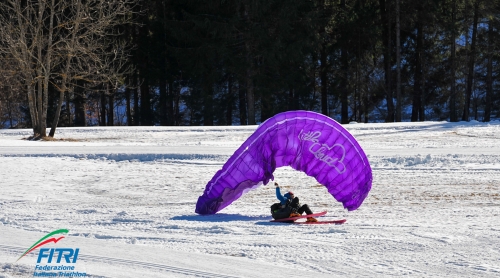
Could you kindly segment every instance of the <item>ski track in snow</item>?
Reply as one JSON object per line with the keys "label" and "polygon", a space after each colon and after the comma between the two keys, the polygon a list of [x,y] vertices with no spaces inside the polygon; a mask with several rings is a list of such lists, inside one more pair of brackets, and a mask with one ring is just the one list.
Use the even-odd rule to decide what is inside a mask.
{"label": "ski track in snow", "polygon": [[[12,264],[19,254],[41,235],[63,227],[70,230],[68,238],[88,240],[102,246],[114,244],[132,253],[143,247],[152,248],[160,253],[176,251],[182,265],[151,261],[152,258],[131,259],[120,255],[102,255],[97,247],[82,256],[82,260],[94,261],[94,268],[89,270],[93,277],[132,277],[123,272],[99,267],[99,261],[107,259],[106,264],[150,273],[151,277],[265,277],[280,275],[287,269],[315,277],[347,276],[352,277],[408,276],[425,277],[500,277],[500,123],[469,123],[423,122],[384,124],[353,124],[345,126],[357,139],[370,160],[374,177],[372,190],[360,209],[348,213],[314,179],[287,167],[276,169],[275,178],[285,189],[291,189],[315,211],[328,210],[325,220],[347,218],[346,224],[307,226],[270,223],[269,206],[275,202],[274,186],[263,186],[248,193],[216,215],[200,216],[194,213],[195,205],[206,184],[238,147],[257,127],[125,127],[59,128],[56,137],[69,139],[64,141],[36,142],[21,140],[31,134],[31,130],[0,130],[0,232],[12,229],[38,235],[18,245],[0,240],[0,273],[0,277],[32,277],[33,267],[24,263]],[[220,274],[211,265],[218,258],[236,259]],[[184,254],[194,254],[208,260],[189,265],[189,256]],[[261,266],[264,272],[249,268]]]}

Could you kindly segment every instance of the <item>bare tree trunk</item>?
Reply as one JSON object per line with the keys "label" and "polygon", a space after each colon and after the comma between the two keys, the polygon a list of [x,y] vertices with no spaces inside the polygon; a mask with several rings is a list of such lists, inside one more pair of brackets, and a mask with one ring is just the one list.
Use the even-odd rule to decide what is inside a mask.
{"label": "bare tree trunk", "polygon": [[[30,17],[29,9],[26,8],[24,14],[18,1],[9,3],[8,5],[12,3],[17,3],[18,5],[11,6],[12,10],[16,14],[17,18],[16,22],[19,30],[19,37],[17,41],[14,39],[16,45],[22,46],[19,49],[13,48],[11,52],[15,56],[21,61],[20,66],[25,75],[28,98],[30,113],[34,135],[36,137],[40,132],[40,127],[39,125],[37,99],[34,83],[33,73],[35,72],[30,59],[32,59],[28,45],[28,31],[25,27]],[[7,25],[7,22],[0,23],[1,24]],[[10,30],[6,28],[5,32],[9,32]],[[4,37],[5,33],[1,35]],[[18,40],[20,43],[16,44]],[[23,19],[27,20],[23,21]]]}
{"label": "bare tree trunk", "polygon": [[[174,99],[173,77],[170,75],[168,75],[167,67],[168,63],[167,54],[163,53],[162,58],[162,64],[163,78],[167,78],[169,76],[168,81],[166,79],[164,84],[165,88],[165,99],[161,105],[165,111],[162,114],[160,110],[160,117],[166,117],[162,124],[170,126],[174,125],[175,120],[174,117],[174,107],[173,103]],[[163,14],[163,30],[164,30],[162,38],[163,39],[162,43],[166,52],[167,46],[167,34],[166,30],[168,29],[168,14],[166,5],[165,1],[161,1],[162,8]],[[166,87],[168,84],[168,88]],[[162,86],[162,84],[159,85]]]}
{"label": "bare tree trunk", "polygon": [[[37,85],[37,97],[36,95],[37,103],[37,112],[38,124],[37,122],[38,129],[35,135],[35,136],[42,137],[46,137],[46,118],[43,117],[44,102],[43,97],[43,83],[41,77],[43,73],[40,67],[38,67],[37,72],[37,78],[38,76]],[[39,59],[41,58],[41,50],[40,48],[38,55]]]}
{"label": "bare tree trunk", "polygon": [[[464,51],[465,56],[464,61],[465,59],[465,63],[460,63],[462,76],[465,76],[464,81],[465,85],[464,87],[466,88],[468,79],[467,76],[468,68],[468,64],[470,53],[470,44],[469,37],[470,39],[469,12],[469,1],[464,1],[463,22],[465,45]],[[460,94],[460,101],[461,109],[463,110],[465,106],[465,94],[466,90],[467,89],[463,89],[463,94]]]}
{"label": "bare tree trunk", "polygon": [[55,133],[55,131],[57,127],[61,110],[62,104],[64,100],[65,96],[65,91],[60,91],[59,94],[59,99],[57,105],[56,111],[49,135],[49,137],[53,137]]}
{"label": "bare tree trunk", "polygon": [[392,79],[391,74],[391,48],[390,23],[391,25],[389,13],[388,4],[385,0],[379,0],[380,9],[383,28],[383,47],[384,67],[385,87],[385,91],[387,106],[387,116],[385,120],[387,122],[394,122],[394,107],[391,82]]}
{"label": "bare tree trunk", "polygon": [[140,117],[140,124],[146,126],[150,126],[153,124],[152,117],[151,105],[150,96],[150,89],[149,82],[148,78],[145,78],[142,83],[140,87],[141,91],[141,96]]}
{"label": "bare tree trunk", "polygon": [[140,121],[140,116],[139,97],[139,91],[138,87],[139,87],[138,75],[137,71],[134,71],[133,77],[134,81],[134,89],[133,93],[134,97],[134,108],[133,121],[133,125],[138,126]]}
{"label": "bare tree trunk", "polygon": [[386,43],[387,53],[387,71],[386,76],[387,96],[388,116],[385,122],[395,122],[395,112],[393,96],[392,73],[392,44],[391,27],[392,23],[391,16],[391,1],[389,0],[387,2],[387,39]]}
{"label": "bare tree trunk", "polygon": [[41,65],[38,64],[43,62],[43,47],[44,41],[40,38],[44,37],[42,25],[45,6],[45,1],[41,1],[38,6],[37,23],[35,32],[37,40],[36,42],[35,49],[37,49],[37,58],[38,62],[36,67],[37,75],[37,95],[38,125],[39,128],[38,133],[39,137],[46,137],[46,117],[44,117],[44,109],[45,103],[43,95],[44,91],[43,84],[43,73]]}
{"label": "bare tree trunk", "polygon": [[450,93],[450,122],[456,122],[458,121],[456,104],[457,100],[456,89],[456,61],[455,63],[456,57],[456,33],[455,29],[456,13],[456,0],[454,0],[452,4],[452,21],[451,44],[451,48],[450,67],[451,75],[450,82],[451,80]]}
{"label": "bare tree trunk", "polygon": [[[247,111],[248,125],[256,125],[255,114],[255,108],[254,89],[254,85],[253,81],[254,75],[254,58],[252,53],[252,49],[250,43],[250,37],[248,34],[245,40],[245,45],[247,68],[245,77],[246,89],[246,97]],[[244,18],[248,25],[250,23],[250,9],[249,4],[245,4],[244,7],[245,11],[244,12]]]}
{"label": "bare tree trunk", "polygon": [[[39,135],[37,136],[42,137],[48,136],[46,134],[46,120],[43,116],[43,103],[44,105],[43,96],[43,83],[42,78],[43,74],[42,69],[39,65],[36,70],[37,72],[37,88],[36,103],[38,107],[37,107],[36,111],[37,111],[38,124],[38,129],[35,135]],[[38,48],[38,59],[39,61],[44,58],[42,58],[42,49],[40,45]],[[41,43],[43,42],[39,42],[39,46]]]}
{"label": "bare tree trunk", "polygon": [[426,79],[427,81],[426,75],[427,71],[425,57],[422,52],[421,59],[421,86],[421,98],[419,114],[419,121],[425,121],[425,115],[426,95],[427,94],[426,87]]}
{"label": "bare tree trunk", "polygon": [[[62,106],[62,102],[67,88],[68,77],[70,73],[70,65],[72,56],[76,41],[76,35],[79,31],[79,26],[81,19],[82,15],[81,11],[81,2],[77,0],[77,11],[76,15],[75,24],[73,27],[73,30],[71,30],[71,38],[69,44],[69,52],[67,55],[64,67],[64,71],[62,73],[62,80],[61,85],[58,89],[60,93],[59,100],[54,117],[49,135],[50,137],[54,137],[58,123]],[[48,49],[52,52],[52,36],[53,30],[52,25],[53,15],[51,15],[51,21],[49,41],[50,44]],[[49,74],[47,73],[45,82],[48,89]],[[51,13],[54,8],[55,10],[54,1],[56,0],[52,0],[52,6]],[[50,61],[47,62],[48,67],[46,68],[50,68]],[[47,55],[49,60],[51,56]]]}
{"label": "bare tree trunk", "polygon": [[[56,7],[55,6],[55,0],[51,0],[51,6],[49,7],[50,11],[50,15],[48,32],[47,47],[47,52],[45,55],[45,59],[43,73],[44,74],[43,89],[44,93],[43,98],[43,107],[42,116],[44,124],[43,123],[41,136],[44,137],[46,136],[46,124],[48,103],[49,85],[49,81],[50,75],[52,71],[51,69],[52,65],[53,39],[54,27],[54,16]],[[59,107],[61,106],[64,99],[64,95],[62,95],[62,99],[59,100]],[[60,107],[58,110],[60,114]],[[59,114],[56,116],[59,117]],[[54,126],[51,128],[54,129]],[[53,137],[53,135],[50,136]]]}
{"label": "bare tree trunk", "polygon": [[106,111],[107,101],[106,96],[104,92],[103,91],[100,95],[101,102],[100,111],[100,125],[102,126],[106,126]]}
{"label": "bare tree trunk", "polygon": [[488,40],[487,53],[488,57],[487,68],[486,93],[485,100],[486,104],[485,109],[484,122],[489,122],[491,119],[491,115],[493,88],[493,80],[492,76],[493,68],[493,34],[494,36],[493,27],[493,19],[490,19],[488,23]]}
{"label": "bare tree trunk", "polygon": [[131,93],[130,86],[127,86],[125,90],[126,106],[127,125],[128,126],[132,126],[133,122],[132,123],[131,105]]}
{"label": "bare tree trunk", "polygon": [[108,90],[107,88],[108,96],[108,109],[107,126],[114,126],[114,91],[112,87],[108,85],[107,84]]}
{"label": "bare tree trunk", "polygon": [[[348,87],[347,89],[348,83],[347,77],[348,71],[348,65],[349,67],[348,58],[347,45],[344,43],[341,47],[340,51],[341,51],[340,55],[341,69],[340,90],[341,112],[341,124],[347,124],[349,120],[348,115]],[[341,0],[340,5],[341,9],[347,14],[346,7],[346,0]]]}
{"label": "bare tree trunk", "polygon": [[478,18],[478,13],[479,3],[475,1],[474,8],[473,26],[471,44],[471,48],[468,67],[468,72],[465,103],[462,119],[464,121],[469,121],[470,107],[471,100],[472,94],[472,86],[474,79],[475,52],[477,32]]}
{"label": "bare tree trunk", "polygon": [[28,100],[32,125],[32,128],[35,135],[39,133],[38,119],[38,115],[36,107],[36,96],[34,91],[34,87],[29,82],[27,85],[28,96]]}
{"label": "bare tree trunk", "polygon": [[396,111],[396,122],[402,122],[402,107],[401,84],[401,58],[400,35],[400,0],[396,0],[396,68],[397,72],[396,95],[397,102]]}
{"label": "bare tree trunk", "polygon": [[[422,81],[423,77],[422,72],[422,65],[423,61],[422,57],[423,53],[423,36],[424,38],[423,31],[422,20],[419,15],[419,18],[417,24],[417,41],[415,57],[415,64],[414,87],[413,98],[412,115],[411,120],[413,122],[422,120],[423,116],[421,114],[422,100]],[[418,11],[419,14],[422,11]]]}
{"label": "bare tree trunk", "polygon": [[161,43],[163,46],[164,50],[159,53],[160,65],[160,74],[159,87],[160,85],[159,109],[160,125],[165,126],[169,125],[169,122],[171,122],[171,119],[169,115],[169,108],[168,101],[169,103],[168,91],[167,84],[168,86],[167,75],[168,77],[167,68],[167,56],[166,51],[168,43],[167,42],[167,31],[166,33],[168,23],[167,18],[167,10],[165,1],[160,1],[161,5],[163,20],[163,26]]}

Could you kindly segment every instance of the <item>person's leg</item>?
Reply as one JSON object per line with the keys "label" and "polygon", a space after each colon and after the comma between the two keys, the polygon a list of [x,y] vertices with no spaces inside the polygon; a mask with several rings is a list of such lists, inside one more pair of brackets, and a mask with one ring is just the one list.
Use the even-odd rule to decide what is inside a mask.
{"label": "person's leg", "polygon": [[306,212],[307,215],[312,214],[313,214],[313,213],[310,208],[309,208],[307,204],[302,205],[298,210],[298,213],[301,214],[304,212]]}
{"label": "person's leg", "polygon": [[[305,211],[307,215],[313,214],[313,213],[310,208],[309,208],[307,204],[304,204],[304,205],[300,207],[298,211],[303,211],[303,212]],[[308,217],[306,222],[318,222],[318,220],[316,218],[312,217]]]}

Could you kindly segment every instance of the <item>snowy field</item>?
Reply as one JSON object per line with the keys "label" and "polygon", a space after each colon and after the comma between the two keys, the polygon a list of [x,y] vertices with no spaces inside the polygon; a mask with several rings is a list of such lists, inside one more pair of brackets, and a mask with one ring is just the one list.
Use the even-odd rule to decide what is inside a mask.
{"label": "snowy field", "polygon": [[47,244],[48,248],[57,247],[80,248],[76,269],[93,277],[386,277],[394,276],[421,277],[500,277],[500,122],[478,123],[421,122],[386,124],[350,124],[345,126],[357,139],[369,158],[373,171],[373,188],[360,209],[348,212],[312,178],[287,167],[276,169],[275,178],[285,189],[290,189],[316,212],[327,210],[328,214],[321,219],[348,219],[344,225],[297,225],[270,223],[269,206],[276,201],[273,185],[260,186],[214,216],[195,215],[195,205],[206,184],[232,154],[255,130],[257,126],[219,127],[114,127],[58,128],[55,141],[46,142],[22,140],[31,135],[31,130],[0,130],[0,277],[33,277],[38,250],[16,262],[25,250],[47,233],[64,228],[70,231],[58,244]]}

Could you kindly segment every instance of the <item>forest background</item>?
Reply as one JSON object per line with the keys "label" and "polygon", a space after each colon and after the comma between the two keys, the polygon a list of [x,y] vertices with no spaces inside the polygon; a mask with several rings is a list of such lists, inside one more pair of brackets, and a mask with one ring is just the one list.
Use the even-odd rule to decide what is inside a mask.
{"label": "forest background", "polygon": [[478,120],[487,122],[500,117],[500,0],[352,0],[286,0],[209,0],[205,1],[185,0],[4,0],[0,7],[0,128],[33,128],[34,138],[53,137],[57,126],[156,125],[255,125],[280,112],[300,109],[316,111],[332,117],[341,123],[358,122],[389,122],[433,120],[462,121]]}

